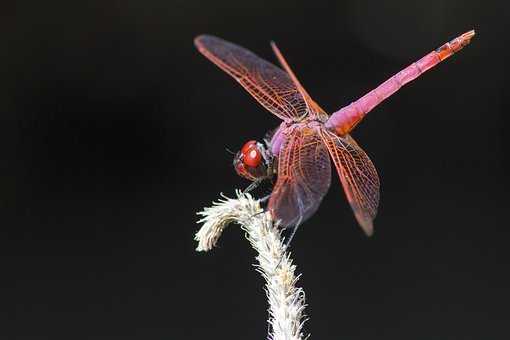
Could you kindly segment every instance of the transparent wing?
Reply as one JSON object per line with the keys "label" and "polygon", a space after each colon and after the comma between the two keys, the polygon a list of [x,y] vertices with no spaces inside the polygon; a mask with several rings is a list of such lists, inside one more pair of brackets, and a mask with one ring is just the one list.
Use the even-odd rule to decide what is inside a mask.
{"label": "transparent wing", "polygon": [[328,152],[316,130],[307,128],[296,128],[292,134],[288,137],[280,152],[278,160],[278,177],[269,201],[269,209],[280,222],[282,227],[294,226],[303,222],[315,213],[329,188],[331,180],[331,167]]}
{"label": "transparent wing", "polygon": [[379,177],[373,164],[366,154],[348,134],[346,137],[339,137],[331,132],[323,129],[320,134],[324,143],[327,147],[335,165],[348,200],[354,212],[356,219],[364,231],[369,237],[373,232],[373,220],[377,213],[379,198],[379,187],[380,189]]}
{"label": "transparent wing", "polygon": [[292,80],[296,87],[303,97],[311,115],[318,117],[322,120],[326,121],[329,117],[325,111],[312,99],[306,90],[301,84],[289,65],[281,52],[275,43],[271,41],[271,46],[280,63],[284,69],[288,74]]}
{"label": "transparent wing", "polygon": [[306,116],[308,112],[308,108],[305,100],[288,74],[274,65],[264,60],[253,53],[239,46],[216,37],[207,35],[202,35],[195,38],[195,45],[201,53],[240,83],[262,106],[283,120],[294,120]]}

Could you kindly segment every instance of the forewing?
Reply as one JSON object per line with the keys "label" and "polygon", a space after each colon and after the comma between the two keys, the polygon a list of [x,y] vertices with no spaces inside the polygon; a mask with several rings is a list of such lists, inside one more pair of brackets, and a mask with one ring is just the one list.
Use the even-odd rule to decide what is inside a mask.
{"label": "forewing", "polygon": [[369,237],[373,232],[373,221],[376,215],[379,201],[379,192],[380,186],[378,174],[372,162],[366,154],[348,134],[346,137],[339,137],[331,132],[326,130],[320,130],[321,137],[328,149],[336,168],[348,200],[354,212],[356,219],[364,231]]}
{"label": "forewing", "polygon": [[278,159],[278,177],[269,202],[269,209],[282,227],[294,226],[303,222],[314,214],[328,190],[331,180],[331,167],[328,152],[316,130],[307,128],[295,128],[281,149]]}
{"label": "forewing", "polygon": [[288,74],[276,66],[264,60],[253,53],[239,46],[216,37],[207,35],[200,35],[195,40],[195,45],[201,53],[240,83],[262,106],[283,120],[294,120],[304,116],[309,112],[305,101]]}
{"label": "forewing", "polygon": [[281,52],[275,43],[271,41],[271,46],[280,63],[289,76],[304,99],[309,111],[309,114],[325,121],[329,118],[325,111],[313,100],[306,90],[301,84],[297,77],[294,73]]}

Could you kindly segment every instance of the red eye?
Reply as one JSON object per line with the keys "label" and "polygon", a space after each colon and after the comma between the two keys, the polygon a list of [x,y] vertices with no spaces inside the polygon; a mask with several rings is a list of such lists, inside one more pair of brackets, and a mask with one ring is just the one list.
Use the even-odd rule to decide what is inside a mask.
{"label": "red eye", "polygon": [[256,167],[260,165],[262,158],[260,151],[255,147],[248,149],[248,151],[244,153],[243,154],[243,161],[245,165],[252,167]]}
{"label": "red eye", "polygon": [[254,147],[256,147],[257,142],[255,140],[251,140],[247,142],[246,142],[241,149],[241,151],[240,151],[243,155],[249,152],[248,151],[248,150]]}

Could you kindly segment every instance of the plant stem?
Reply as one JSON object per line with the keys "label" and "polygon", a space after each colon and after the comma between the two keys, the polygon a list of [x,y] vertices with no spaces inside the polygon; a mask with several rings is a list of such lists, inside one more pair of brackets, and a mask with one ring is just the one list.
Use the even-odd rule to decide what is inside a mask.
{"label": "plant stem", "polygon": [[303,331],[305,300],[303,288],[295,287],[299,277],[295,275],[296,266],[292,264],[290,254],[285,251],[285,247],[280,230],[272,219],[271,214],[262,210],[258,201],[253,199],[251,195],[237,191],[237,199],[228,198],[222,195],[222,199],[197,214],[203,217],[197,222],[203,224],[194,239],[198,241],[197,251],[208,251],[215,246],[222,232],[229,223],[236,222],[247,233],[246,237],[257,253],[257,271],[261,273],[265,281],[265,288],[269,306],[269,318],[268,322],[271,327],[268,338],[274,340],[300,340],[305,338]]}

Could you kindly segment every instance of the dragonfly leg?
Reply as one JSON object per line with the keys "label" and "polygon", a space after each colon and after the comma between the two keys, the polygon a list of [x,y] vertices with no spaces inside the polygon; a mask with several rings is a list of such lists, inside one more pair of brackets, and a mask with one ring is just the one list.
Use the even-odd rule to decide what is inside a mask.
{"label": "dragonfly leg", "polygon": [[303,221],[303,217],[301,215],[293,228],[292,232],[290,236],[285,242],[284,250],[284,254],[280,259],[275,269],[275,270],[278,269],[278,268],[281,263],[281,262],[285,256],[285,253],[289,250],[291,242],[293,239],[299,227]]}
{"label": "dragonfly leg", "polygon": [[[270,198],[271,194],[269,194],[259,199],[260,204],[261,203],[265,203]],[[266,212],[268,210],[264,209],[263,210],[254,214],[250,216],[250,219],[261,214]]]}
{"label": "dragonfly leg", "polygon": [[266,195],[259,199],[260,203],[266,203],[269,199],[270,198],[272,193],[270,193]]}
{"label": "dragonfly leg", "polygon": [[252,182],[247,188],[243,190],[243,195],[244,193],[248,193],[250,192],[259,186],[259,184],[263,181],[259,179]]}
{"label": "dragonfly leg", "polygon": [[285,251],[287,251],[290,246],[291,242],[293,239],[298,229],[301,224],[303,219],[302,216],[300,216],[297,223],[296,224],[293,228],[292,232],[287,241],[286,239],[285,246]]}

